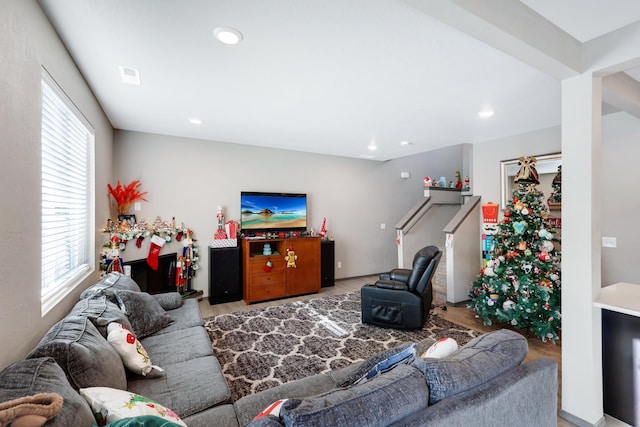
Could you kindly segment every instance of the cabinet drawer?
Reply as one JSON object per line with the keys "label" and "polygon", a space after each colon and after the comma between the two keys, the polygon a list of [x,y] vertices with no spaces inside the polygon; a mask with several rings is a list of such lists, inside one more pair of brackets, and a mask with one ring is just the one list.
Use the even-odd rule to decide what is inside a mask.
{"label": "cabinet drawer", "polygon": [[250,299],[253,303],[253,301],[267,300],[279,298],[286,296],[286,286],[284,282],[275,284],[269,285],[252,286],[250,292]]}
{"label": "cabinet drawer", "polygon": [[270,274],[274,273],[278,271],[284,271],[285,267],[284,259],[280,256],[273,256],[271,257],[261,257],[258,259],[252,259],[249,263],[249,270],[248,268],[250,274],[261,274],[265,273],[264,268],[267,261],[271,261],[272,265],[271,272],[265,274]]}
{"label": "cabinet drawer", "polygon": [[250,279],[252,287],[257,286],[269,285],[284,284],[285,282],[285,271],[273,271],[269,273],[259,274],[254,274]]}

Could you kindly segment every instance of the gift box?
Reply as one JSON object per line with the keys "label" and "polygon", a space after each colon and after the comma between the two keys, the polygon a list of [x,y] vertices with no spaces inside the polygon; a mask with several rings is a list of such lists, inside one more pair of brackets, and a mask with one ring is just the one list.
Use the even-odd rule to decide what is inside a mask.
{"label": "gift box", "polygon": [[213,239],[211,243],[211,247],[215,248],[232,247],[236,247],[237,245],[237,239]]}

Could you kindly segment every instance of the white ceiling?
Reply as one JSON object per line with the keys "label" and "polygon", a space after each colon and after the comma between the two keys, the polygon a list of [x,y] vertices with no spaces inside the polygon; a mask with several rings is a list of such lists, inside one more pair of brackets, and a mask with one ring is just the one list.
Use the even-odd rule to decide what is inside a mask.
{"label": "white ceiling", "polygon": [[[465,30],[465,19],[444,23],[436,18],[475,0],[223,0],[38,0],[97,97],[114,128],[351,157],[385,160],[456,144],[480,142],[560,124],[560,79],[473,37]],[[585,42],[640,19],[640,3],[636,0],[521,0],[510,0],[517,7],[539,19],[532,9],[573,37],[561,32],[568,44]],[[213,38],[213,28],[226,25],[241,30],[245,40],[235,46],[224,45]],[[119,65],[140,70],[141,86],[127,85],[120,80]],[[480,119],[476,113],[487,106],[495,110],[494,118]],[[199,126],[188,122],[193,116],[203,120]],[[373,142],[378,150],[367,149]]]}

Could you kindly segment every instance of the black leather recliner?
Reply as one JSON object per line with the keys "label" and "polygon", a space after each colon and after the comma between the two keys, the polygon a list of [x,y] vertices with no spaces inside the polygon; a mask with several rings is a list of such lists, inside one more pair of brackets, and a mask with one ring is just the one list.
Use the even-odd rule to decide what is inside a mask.
{"label": "black leather recliner", "polygon": [[368,324],[399,329],[421,329],[428,316],[432,301],[432,280],[441,257],[443,253],[435,246],[428,246],[419,250],[413,258],[413,269],[395,269],[386,274],[381,274],[379,280],[374,284],[367,284],[361,288],[361,300],[362,322]]}

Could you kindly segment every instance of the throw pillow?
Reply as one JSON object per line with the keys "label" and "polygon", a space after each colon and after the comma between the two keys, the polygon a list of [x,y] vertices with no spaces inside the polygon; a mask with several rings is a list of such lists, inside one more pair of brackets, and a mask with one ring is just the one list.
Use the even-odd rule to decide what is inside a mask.
{"label": "throw pillow", "polygon": [[181,426],[187,426],[177,415],[174,411],[150,399],[128,391],[115,389],[104,387],[92,387],[90,388],[84,388],[79,390],[80,394],[85,398],[91,407],[95,415],[99,425],[102,425],[127,418],[135,417],[145,415],[158,417]]}
{"label": "throw pillow", "polygon": [[182,296],[177,292],[165,292],[167,293],[154,294],[152,295],[154,298],[164,310],[172,310],[181,307],[183,302]]}
{"label": "throw pillow", "polygon": [[125,313],[131,324],[134,333],[140,339],[156,332],[169,325],[173,320],[150,294],[143,292],[139,292],[123,290],[115,290],[114,293],[120,307]]}
{"label": "throw pillow", "polygon": [[443,358],[448,356],[452,354],[458,350],[458,344],[454,339],[450,338],[441,338],[428,348],[420,357],[425,358]]}
{"label": "throw pillow", "polygon": [[110,323],[115,322],[122,324],[127,330],[132,328],[125,314],[117,305],[112,302],[105,296],[99,296],[90,298],[82,299],[76,303],[69,314],[87,317],[96,327],[103,337],[107,338],[107,328]]}
{"label": "throw pillow", "polygon": [[130,277],[118,272],[111,272],[102,277],[100,281],[88,288],[80,294],[80,299],[91,298],[97,296],[106,296],[115,303],[115,299],[113,295],[113,290],[129,290],[137,292],[142,291],[135,281]]}
{"label": "throw pillow", "polygon": [[367,427],[380,426],[382,421],[387,425],[391,425],[407,416],[427,407],[429,392],[424,378],[420,371],[409,365],[399,365],[393,369],[362,384],[343,389],[338,389],[318,396],[302,399],[289,399],[284,403],[280,412],[280,417],[284,425],[290,425],[310,427],[341,426],[354,426]]}
{"label": "throw pillow", "polygon": [[520,364],[528,352],[528,342],[520,333],[504,329],[484,334],[472,340],[448,357],[441,359],[427,359],[417,358],[412,364],[422,371],[428,383],[430,392],[429,405],[434,404],[443,399],[479,385],[495,377]]}
{"label": "throw pillow", "polygon": [[69,315],[51,327],[34,349],[28,354],[26,358],[52,357],[65,372],[71,386],[76,389],[95,386],[105,386],[123,389],[127,387],[126,372],[120,356],[100,333],[87,317]]}
{"label": "throw pillow", "polygon": [[108,325],[108,335],[107,340],[119,354],[125,366],[134,373],[146,376],[153,368],[148,354],[140,342],[133,333],[125,328],[119,323],[114,322]]}
{"label": "throw pillow", "polygon": [[288,399],[281,399],[276,401],[270,405],[257,415],[254,417],[254,421],[261,418],[269,416],[273,416],[274,418],[279,419],[282,406]]}
{"label": "throw pillow", "polygon": [[[181,425],[176,423],[168,421],[166,419],[159,417],[147,415],[135,417],[126,418],[110,423],[103,427],[178,427]],[[98,427],[95,423],[92,427]]]}

